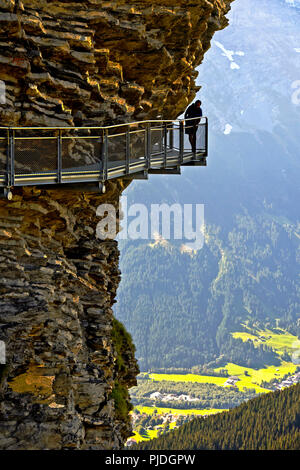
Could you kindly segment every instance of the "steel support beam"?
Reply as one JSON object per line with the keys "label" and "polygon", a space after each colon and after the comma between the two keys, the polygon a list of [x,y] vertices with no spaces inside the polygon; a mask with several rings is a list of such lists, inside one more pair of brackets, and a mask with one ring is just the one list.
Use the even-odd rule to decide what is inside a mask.
{"label": "steel support beam", "polygon": [[153,169],[149,169],[149,174],[175,174],[180,175],[181,173],[180,167],[173,167],[171,168],[163,168]]}

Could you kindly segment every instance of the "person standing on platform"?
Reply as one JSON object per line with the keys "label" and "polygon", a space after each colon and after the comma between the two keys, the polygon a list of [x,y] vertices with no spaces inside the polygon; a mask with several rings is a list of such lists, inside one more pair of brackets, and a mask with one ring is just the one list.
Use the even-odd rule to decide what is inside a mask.
{"label": "person standing on platform", "polygon": [[186,120],[188,120],[185,124],[185,133],[189,136],[189,140],[192,148],[192,152],[196,154],[196,136],[198,128],[198,125],[203,114],[202,113],[201,104],[203,103],[199,100],[197,100],[188,107],[185,113],[184,118]]}

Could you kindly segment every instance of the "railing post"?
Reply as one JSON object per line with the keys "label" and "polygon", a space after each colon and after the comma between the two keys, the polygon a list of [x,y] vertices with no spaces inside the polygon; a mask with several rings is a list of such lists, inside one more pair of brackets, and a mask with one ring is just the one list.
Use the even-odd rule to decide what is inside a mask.
{"label": "railing post", "polygon": [[102,130],[102,135],[99,136],[99,142],[100,146],[99,151],[99,176],[101,179],[102,173],[102,163],[103,149],[104,141],[103,136],[103,132]]}
{"label": "railing post", "polygon": [[144,129],[144,153],[145,165],[145,169],[147,169],[147,131],[145,126]]}
{"label": "railing post", "polygon": [[105,146],[105,142],[104,131],[102,128],[101,145],[101,168],[100,170],[101,176],[100,176],[103,182],[105,181],[104,168],[104,162]]}
{"label": "railing post", "polygon": [[159,127],[158,126],[160,136],[159,145],[159,153],[162,154],[163,150],[163,130],[161,126],[162,126],[162,122],[160,122]]}
{"label": "railing post", "polygon": [[62,136],[61,129],[59,129],[57,143],[57,179],[59,184],[62,183]]}
{"label": "railing post", "polygon": [[147,142],[146,159],[146,163],[147,169],[149,169],[151,165],[151,124],[149,123],[147,123],[146,128],[146,138]]}
{"label": "railing post", "polygon": [[169,135],[169,148],[172,150],[174,147],[174,123],[172,123],[169,130],[170,134]]}
{"label": "railing post", "polygon": [[103,182],[107,181],[108,175],[108,129],[105,129],[104,134],[103,150],[102,155],[102,178]]}
{"label": "railing post", "polygon": [[183,163],[184,145],[184,122],[182,119],[180,122],[179,139],[179,164],[181,164]]}
{"label": "railing post", "polygon": [[10,177],[11,159],[11,142],[10,137],[11,133],[10,128],[7,128],[7,152],[6,171],[6,181],[8,188],[10,185]]}
{"label": "railing post", "polygon": [[15,130],[13,129],[10,134],[10,181],[9,186],[13,186],[14,185],[15,173]]}
{"label": "railing post", "polygon": [[207,157],[208,155],[208,119],[206,116],[205,125],[205,151],[204,156]]}
{"label": "railing post", "polygon": [[126,160],[125,165],[125,170],[126,174],[129,174],[130,168],[130,132],[128,127],[127,125],[126,134],[126,152],[125,156]]}
{"label": "railing post", "polygon": [[168,167],[167,166],[167,123],[164,123],[163,137],[164,147],[164,168]]}

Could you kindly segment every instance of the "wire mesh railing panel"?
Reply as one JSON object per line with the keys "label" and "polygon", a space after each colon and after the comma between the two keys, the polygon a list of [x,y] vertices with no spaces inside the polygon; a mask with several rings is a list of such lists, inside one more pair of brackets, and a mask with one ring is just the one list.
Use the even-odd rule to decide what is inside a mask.
{"label": "wire mesh railing panel", "polygon": [[108,136],[107,145],[107,150],[108,166],[111,167],[109,166],[115,165],[121,162],[125,162],[126,158],[126,136],[125,132],[120,134],[110,135]]}
{"label": "wire mesh railing panel", "polygon": [[164,138],[164,146],[166,140],[166,156],[167,160],[171,160],[174,164],[174,160],[179,154],[179,126],[174,126],[172,122],[171,124],[167,123]]}
{"label": "wire mesh railing panel", "polygon": [[0,129],[0,174],[2,175],[6,173],[7,166],[8,150],[8,134],[6,129]]}
{"label": "wire mesh railing panel", "polygon": [[170,126],[168,132],[169,136],[168,143],[169,148],[171,148],[175,150],[175,151],[179,151],[180,149],[180,128],[179,124],[175,123],[171,128]]}
{"label": "wire mesh railing panel", "polygon": [[103,145],[101,136],[91,136],[87,137],[83,136],[64,136],[61,141],[62,155],[62,170],[65,171],[83,172],[85,171],[100,170],[102,158],[102,149]]}
{"label": "wire mesh railing panel", "polygon": [[146,159],[147,151],[147,136],[146,129],[144,128],[138,128],[138,129],[130,131],[130,160],[139,160]]}
{"label": "wire mesh railing panel", "polygon": [[[78,175],[89,175],[87,181],[94,177],[94,172],[101,172],[101,178],[106,179],[121,175],[128,174],[142,168],[144,160],[146,169],[152,166],[156,169],[160,167],[165,168],[191,161],[196,158],[207,155],[207,141],[208,123],[206,117],[191,120],[159,121],[145,121],[106,127],[58,128],[0,128],[0,173],[2,184],[4,180],[3,176],[7,175],[7,184],[21,183],[32,184],[40,177],[44,181],[52,178],[51,182],[69,182],[64,175],[71,173],[70,178],[76,179]],[[34,176],[31,183],[30,175]],[[197,156],[192,155],[197,151]]]}
{"label": "wire mesh railing panel", "polygon": [[196,135],[196,147],[197,151],[201,151],[204,153],[206,150],[206,125],[203,123],[202,123],[198,125],[198,127]]}
{"label": "wire mesh railing panel", "polygon": [[150,151],[152,156],[159,155],[163,153],[164,149],[163,141],[164,131],[163,127],[151,127],[150,134],[150,140],[151,138],[150,147]]}
{"label": "wire mesh railing panel", "polygon": [[55,172],[57,168],[57,138],[45,136],[35,137],[16,137],[14,140],[14,171],[16,175],[21,174],[27,174],[49,172]]}

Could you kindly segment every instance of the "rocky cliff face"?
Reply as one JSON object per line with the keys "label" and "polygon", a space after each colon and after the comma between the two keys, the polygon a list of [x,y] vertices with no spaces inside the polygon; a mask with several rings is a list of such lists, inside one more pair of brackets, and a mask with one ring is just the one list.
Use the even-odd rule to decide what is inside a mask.
{"label": "rocky cliff face", "polygon": [[[129,406],[127,388],[135,384],[135,378],[138,370],[134,355],[134,349],[127,334],[113,318],[111,309],[119,282],[118,255],[117,241],[101,241],[96,238],[96,209],[105,196],[64,190],[48,191],[35,189],[14,190],[14,200],[10,203],[0,199],[0,312],[1,338],[6,342],[7,366],[2,368],[0,418],[0,448],[58,449],[71,447],[80,448],[118,448],[131,431],[128,416]],[[119,181],[109,184],[105,202],[116,205],[124,185]]]}
{"label": "rocky cliff face", "polygon": [[57,126],[72,125],[78,121],[86,125],[154,118],[160,115],[166,118],[176,118],[193,98],[197,89],[195,85],[195,67],[201,63],[204,53],[209,47],[213,33],[227,25],[225,15],[232,0],[138,0],[134,1],[120,0],[111,1],[89,0],[84,2],[33,0],[0,0],[0,79],[6,84],[6,104],[1,107],[0,118],[5,125],[34,125]]}
{"label": "rocky cliff face", "polygon": [[[119,449],[130,434],[128,388],[134,384],[138,370],[130,337],[113,317],[111,309],[119,282],[118,250],[116,241],[99,241],[95,236],[97,206],[103,202],[117,205],[125,183],[117,180],[108,184],[108,192],[103,197],[96,193],[63,189],[48,190],[35,188],[14,189],[13,201],[0,200],[0,339],[6,343],[7,365],[1,368],[0,449]],[[0,0],[0,76],[2,92],[0,111],[1,125],[42,126],[97,125],[158,117],[175,118],[193,98],[197,89],[195,85],[195,68],[201,61],[214,32],[227,24],[225,15],[232,0],[202,0],[106,1],[90,0],[85,2],[30,0]]]}

